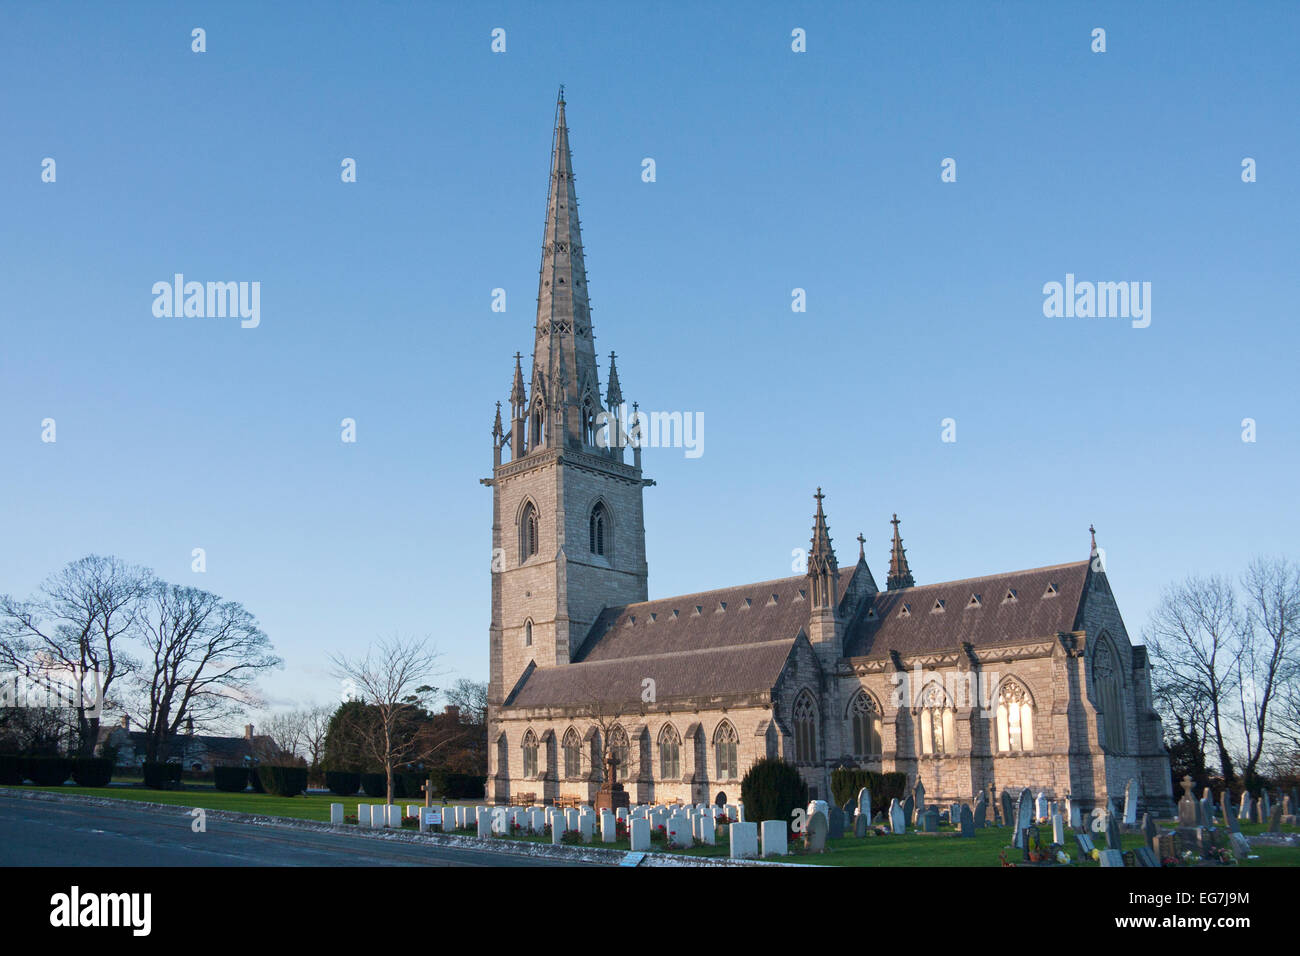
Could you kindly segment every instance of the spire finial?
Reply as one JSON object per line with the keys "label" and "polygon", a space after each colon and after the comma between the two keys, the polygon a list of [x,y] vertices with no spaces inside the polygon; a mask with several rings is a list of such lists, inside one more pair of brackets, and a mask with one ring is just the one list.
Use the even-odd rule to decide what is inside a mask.
{"label": "spire finial", "polygon": [[915,583],[905,556],[905,550],[902,545],[899,527],[900,522],[895,512],[891,521],[894,529],[891,550],[889,573],[887,579],[887,590],[893,590],[906,587],[913,587]]}
{"label": "spire finial", "polygon": [[562,82],[559,86],[559,89],[557,101],[560,104],[564,104],[565,100],[564,96],[565,92],[564,84]]}
{"label": "spire finial", "polygon": [[860,545],[860,553],[859,558],[861,561],[865,561],[865,539],[861,531],[857,537],[857,539]]}

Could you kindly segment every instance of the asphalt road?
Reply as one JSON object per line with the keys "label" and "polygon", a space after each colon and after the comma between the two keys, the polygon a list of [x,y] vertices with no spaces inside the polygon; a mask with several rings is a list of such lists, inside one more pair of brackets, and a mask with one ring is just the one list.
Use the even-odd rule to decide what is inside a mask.
{"label": "asphalt road", "polygon": [[575,864],[486,851],[404,843],[373,838],[222,821],[208,817],[204,834],[192,832],[189,811],[179,807],[172,812],[118,805],[107,807],[0,798],[0,866],[110,866],[212,867],[283,866],[350,867],[363,866],[571,866]]}

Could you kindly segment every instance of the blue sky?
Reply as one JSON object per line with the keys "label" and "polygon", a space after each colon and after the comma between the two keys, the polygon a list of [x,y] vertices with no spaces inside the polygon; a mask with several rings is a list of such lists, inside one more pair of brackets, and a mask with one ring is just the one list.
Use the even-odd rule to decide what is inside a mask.
{"label": "blue sky", "polygon": [[[1094,521],[1131,634],[1138,637],[1163,585],[1192,573],[1237,573],[1253,554],[1296,554],[1297,362],[1297,8],[1290,4],[684,4],[1,5],[0,17],[0,590],[27,595],[46,574],[88,552],[111,553],[245,603],[288,663],[263,686],[277,707],[336,700],[327,658],[390,634],[429,634],[445,655],[446,678],[486,678],[490,543],[490,428],[495,401],[507,399],[514,351],[529,352],[556,86],[565,84],[599,353],[617,350],[623,392],[646,408],[704,413],[705,454],[647,450],[646,515],[652,597],[784,576],[807,538],[818,484],[842,561],[852,561],[860,529],[882,584],[895,510],[918,584],[1085,558]],[[191,279],[260,281],[262,323],[154,317],[151,285],[179,271]],[[1065,278],[1152,283],[1150,327],[1115,318],[1044,318],[1042,286]],[[357,159],[358,183],[340,183],[342,158]],[[207,574],[190,572],[192,548],[207,550]],[[191,28],[207,30],[207,53],[191,53]],[[340,442],[342,418],[357,420],[357,443]],[[1242,158],[1257,160],[1258,182],[1241,182]],[[939,181],[944,157],[957,160],[957,182]],[[506,53],[490,52],[492,28],[506,29]],[[57,420],[57,443],[41,443],[43,418]],[[790,51],[793,28],[807,30],[807,53]],[[1107,52],[1090,51],[1093,27],[1107,30]],[[941,442],[941,419],[956,419],[957,442]],[[790,311],[793,288],[807,290],[807,312]],[[43,158],[57,160],[57,182],[41,182]],[[656,159],[657,182],[641,181],[642,158]],[[507,289],[507,312],[489,309],[496,287]],[[1245,417],[1257,420],[1257,442],[1240,440]]]}

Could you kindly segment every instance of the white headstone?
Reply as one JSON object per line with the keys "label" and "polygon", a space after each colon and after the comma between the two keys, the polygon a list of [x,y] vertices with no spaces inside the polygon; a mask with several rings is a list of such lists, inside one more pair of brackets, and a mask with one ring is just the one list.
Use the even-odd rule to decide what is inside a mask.
{"label": "white headstone", "polygon": [[582,843],[590,843],[594,840],[595,820],[595,814],[584,813],[579,815],[579,824],[578,828],[581,836]]}
{"label": "white headstone", "polygon": [[1064,819],[1059,811],[1053,814],[1051,819],[1053,831],[1053,842],[1064,846],[1066,831]]}
{"label": "white headstone", "polygon": [[420,811],[423,808],[419,805],[411,804],[406,806],[406,811],[405,816],[417,819],[419,819]]}
{"label": "white headstone", "polygon": [[651,850],[650,829],[650,824],[648,819],[644,817],[634,817],[629,824],[630,846],[631,851],[645,852]]}
{"label": "white headstone", "polygon": [[671,846],[681,848],[691,847],[693,834],[689,816],[683,812],[670,817],[667,824],[668,842]]}
{"label": "white headstone", "polygon": [[904,812],[896,797],[891,800],[889,811],[890,824],[892,833],[899,835],[904,834],[906,830],[906,822]]}
{"label": "white headstone", "polygon": [[766,820],[761,823],[762,857],[788,855],[788,845],[787,826],[785,820]]}
{"label": "white headstone", "polygon": [[371,809],[371,805],[363,804],[359,804],[357,814],[358,822],[358,826],[365,828],[371,827],[372,823]]}
{"label": "white headstone", "polygon": [[[758,857],[759,847],[758,825],[753,823],[737,822],[729,825],[730,857],[734,859],[751,859]],[[783,826],[783,821],[776,821]]]}
{"label": "white headstone", "polygon": [[546,822],[545,811],[539,807],[532,807],[529,812],[529,824],[531,831],[535,834],[543,834]]}
{"label": "white headstone", "polygon": [[1128,778],[1125,789],[1125,799],[1123,821],[1126,826],[1133,826],[1137,824],[1137,808],[1139,797],[1139,787],[1135,778]]}
{"label": "white headstone", "polygon": [[1034,817],[1035,821],[1048,818],[1049,814],[1048,799],[1044,793],[1040,791],[1035,799],[1034,812]]}
{"label": "white headstone", "polygon": [[390,828],[400,829],[402,822],[402,806],[391,804],[386,806],[386,826]]}
{"label": "white headstone", "polygon": [[330,822],[334,825],[342,825],[344,821],[344,805],[340,803],[330,803]]}

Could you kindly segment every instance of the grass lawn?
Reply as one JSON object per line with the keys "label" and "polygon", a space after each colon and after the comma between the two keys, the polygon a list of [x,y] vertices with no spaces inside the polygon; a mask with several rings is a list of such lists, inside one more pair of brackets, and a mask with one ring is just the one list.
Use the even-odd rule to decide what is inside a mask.
{"label": "grass lawn", "polygon": [[[920,866],[964,867],[1000,866],[999,853],[1012,842],[1009,829],[993,827],[977,830],[974,838],[964,839],[944,833],[924,836],[911,831],[901,836],[878,836],[860,840],[851,836],[829,841],[825,854],[794,853],[784,859],[788,862],[833,866],[915,867]],[[218,791],[212,786],[189,785],[182,791],[161,791],[131,786],[88,788],[74,786],[21,788],[56,793],[102,797],[284,817],[328,823],[331,803],[342,802],[348,815],[355,815],[358,803],[377,803],[367,796],[342,798],[329,793],[282,797],[251,792],[233,793]],[[1260,858],[1242,861],[1242,866],[1300,866],[1300,848],[1265,846],[1255,842],[1251,852]],[[654,844],[653,851],[700,857],[726,857],[729,851],[724,828],[718,844],[668,852],[663,844]],[[1091,861],[1082,862],[1072,836],[1066,850],[1076,865],[1095,867],[1100,865]],[[1135,849],[1142,844],[1137,833],[1123,834],[1124,849]],[[598,840],[593,846],[625,851],[630,848],[627,839],[605,845]],[[1241,831],[1249,837],[1264,831],[1263,824],[1244,824]],[[550,843],[550,836],[512,837],[523,842]],[[1015,850],[1007,850],[1008,861],[1017,862],[1022,854]],[[482,801],[462,800],[451,802],[474,806]],[[1097,835],[1093,842],[1104,847],[1104,837]],[[1283,827],[1284,832],[1300,832],[1297,827]],[[472,829],[456,832],[473,836]],[[415,800],[400,803],[421,803]]]}

